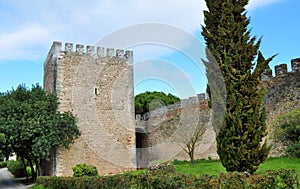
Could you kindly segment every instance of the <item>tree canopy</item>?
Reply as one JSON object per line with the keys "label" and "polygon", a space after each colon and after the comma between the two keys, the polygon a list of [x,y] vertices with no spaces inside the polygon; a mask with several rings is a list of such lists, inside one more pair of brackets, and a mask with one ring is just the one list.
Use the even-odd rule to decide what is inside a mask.
{"label": "tree canopy", "polygon": [[5,141],[5,145],[11,147],[9,152],[5,151],[6,155],[13,152],[19,157],[27,159],[33,168],[33,164],[34,162],[39,169],[40,161],[48,159],[52,150],[60,146],[68,148],[70,144],[74,142],[74,140],[80,136],[80,132],[77,126],[75,116],[70,112],[58,112],[58,104],[59,106],[58,98],[53,94],[45,91],[38,85],[32,87],[32,89],[28,89],[23,85],[19,85],[16,90],[9,91],[0,95],[0,133],[4,134]]}
{"label": "tree canopy", "polygon": [[237,171],[241,172],[245,171],[253,173],[266,158],[270,149],[266,144],[262,145],[262,139],[267,135],[266,116],[266,111],[263,105],[263,98],[266,90],[260,85],[262,74],[268,66],[273,57],[266,60],[259,50],[261,40],[250,36],[250,32],[247,28],[250,22],[246,14],[245,7],[248,3],[248,0],[226,0],[206,0],[208,10],[204,11],[205,21],[205,26],[202,27],[202,35],[203,35],[210,53],[207,57],[208,61],[204,62],[208,69],[207,73],[208,75],[209,85],[215,86],[214,82],[218,82],[218,78],[211,77],[209,74],[215,74],[210,69],[211,55],[217,61],[224,80],[226,91],[226,110],[223,124],[217,136],[217,151],[224,167],[229,171]]}
{"label": "tree canopy", "polygon": [[177,97],[169,93],[167,96],[164,92],[159,92],[155,91],[153,92],[145,91],[147,92],[136,95],[134,99],[135,109],[135,114],[143,114],[150,111],[151,110],[172,104],[173,104],[180,101],[181,100]]}

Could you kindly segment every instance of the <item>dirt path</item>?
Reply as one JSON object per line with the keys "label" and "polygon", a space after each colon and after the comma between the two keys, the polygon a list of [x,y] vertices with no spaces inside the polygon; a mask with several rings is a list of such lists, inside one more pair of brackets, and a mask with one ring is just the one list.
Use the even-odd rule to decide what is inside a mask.
{"label": "dirt path", "polygon": [[0,171],[0,188],[3,189],[26,189],[27,187],[19,181],[16,179],[14,177],[7,169],[8,168],[1,168]]}

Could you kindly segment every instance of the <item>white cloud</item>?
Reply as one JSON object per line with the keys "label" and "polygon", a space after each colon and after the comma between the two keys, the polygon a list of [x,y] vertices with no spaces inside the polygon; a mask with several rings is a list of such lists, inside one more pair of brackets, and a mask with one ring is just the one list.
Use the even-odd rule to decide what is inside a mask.
{"label": "white cloud", "polygon": [[29,27],[18,29],[20,30],[9,33],[0,34],[0,49],[1,53],[0,55],[0,59],[34,59],[41,58],[38,51],[32,49],[36,49],[36,47],[42,47],[46,45],[45,42],[46,40],[50,40],[51,38],[50,34],[49,34],[47,29],[40,26],[27,26]]}
{"label": "white cloud", "polygon": [[[33,0],[21,1],[15,0],[0,3],[0,25],[1,23],[0,36],[1,41],[0,48],[0,59],[21,59],[19,58],[31,59],[38,56],[42,57],[46,56],[45,51],[47,51],[52,41],[56,40],[64,42],[70,42],[86,44],[93,44],[103,37],[114,31],[127,26],[135,24],[139,24],[147,22],[167,24],[180,28],[190,33],[194,33],[199,30],[203,21],[203,11],[206,7],[204,0],[191,0],[187,1],[177,0],[153,0],[149,1],[143,0],[101,0],[77,1],[67,0],[63,1],[59,0],[44,0],[46,1]],[[253,9],[262,6],[276,2],[281,0],[250,0],[249,9]],[[38,52],[44,52],[40,55],[37,55]]]}
{"label": "white cloud", "polygon": [[[14,58],[19,58],[24,53],[8,53],[8,51],[16,52],[17,49],[25,53],[32,50],[27,47],[36,43],[39,47],[39,43],[46,44],[43,48],[49,48],[48,44],[53,40],[69,41],[74,43],[93,44],[102,37],[118,29],[129,25],[150,22],[169,24],[183,29],[191,33],[199,29],[203,21],[203,7],[205,7],[205,1],[191,0],[188,2],[180,0],[154,0],[150,1],[138,0],[107,0],[74,1],[69,0],[63,1],[58,0],[46,1],[29,0],[27,1],[12,1],[5,4],[6,9],[0,9],[0,14],[6,16],[0,20],[2,26],[0,30],[0,40],[5,39],[5,43],[0,46],[0,58]],[[31,58],[29,56],[22,58]],[[32,52],[27,53],[32,55]]]}

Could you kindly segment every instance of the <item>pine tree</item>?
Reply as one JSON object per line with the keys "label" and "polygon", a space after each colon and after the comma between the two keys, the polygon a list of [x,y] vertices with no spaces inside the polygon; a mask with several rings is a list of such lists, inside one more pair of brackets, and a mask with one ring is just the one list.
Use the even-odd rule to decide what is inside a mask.
{"label": "pine tree", "polygon": [[[208,10],[204,11],[205,21],[205,26],[202,26],[202,32],[208,49],[218,63],[220,69],[223,76],[226,90],[226,110],[224,120],[221,128],[217,136],[217,151],[224,167],[229,171],[247,172],[252,173],[257,170],[258,166],[266,159],[270,149],[265,142],[263,144],[263,138],[267,135],[266,116],[266,111],[262,101],[266,91],[261,84],[261,75],[273,58],[265,59],[259,49],[261,39],[257,40],[256,37],[251,37],[248,28],[250,21],[247,17],[245,7],[248,3],[248,0],[206,0]],[[209,55],[206,63],[209,74],[210,60]],[[209,80],[209,85],[214,82]]]}

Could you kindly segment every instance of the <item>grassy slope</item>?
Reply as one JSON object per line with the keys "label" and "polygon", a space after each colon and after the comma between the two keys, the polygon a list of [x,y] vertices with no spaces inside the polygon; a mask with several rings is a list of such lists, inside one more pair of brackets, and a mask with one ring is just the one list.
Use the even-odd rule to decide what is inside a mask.
{"label": "grassy slope", "polygon": [[292,159],[287,157],[283,157],[279,158],[270,158],[264,163],[260,166],[256,173],[260,173],[264,172],[268,170],[275,170],[284,169],[288,169],[292,170],[292,169],[297,171],[297,173],[300,173],[300,158],[296,159]]}
{"label": "grassy slope", "polygon": [[[210,160],[197,160],[193,166],[187,161],[175,161],[174,163],[177,172],[194,175],[199,176],[204,174],[213,175],[219,175],[221,171],[225,174],[226,170],[222,165],[220,161]],[[259,168],[255,173],[259,174],[265,172],[269,170],[276,170],[283,169],[296,170],[300,175],[300,159],[293,159],[286,157],[282,157],[278,158],[269,158],[265,163],[261,164]],[[126,173],[127,174],[135,174],[146,173],[146,172],[145,168],[144,170],[140,170]]]}
{"label": "grassy slope", "polygon": [[[195,175],[200,176],[198,175],[206,174],[213,175],[217,175],[221,172],[226,172],[225,168],[222,165],[220,161],[207,161],[203,160],[205,161],[200,161],[196,162],[193,166],[188,162],[183,162],[175,163],[176,169],[178,172]],[[259,169],[258,169],[256,173],[260,173],[265,172],[268,170],[290,169],[293,169],[300,173],[300,159],[293,159],[285,157],[280,157],[282,158],[269,158],[265,163],[261,164]]]}
{"label": "grassy slope", "polygon": [[176,170],[181,173],[183,173],[195,175],[200,176],[198,175],[206,174],[213,175],[217,175],[221,172],[226,172],[225,168],[222,165],[220,161],[209,161],[203,160],[205,161],[198,161],[193,165],[190,164],[190,162],[175,163]]}

